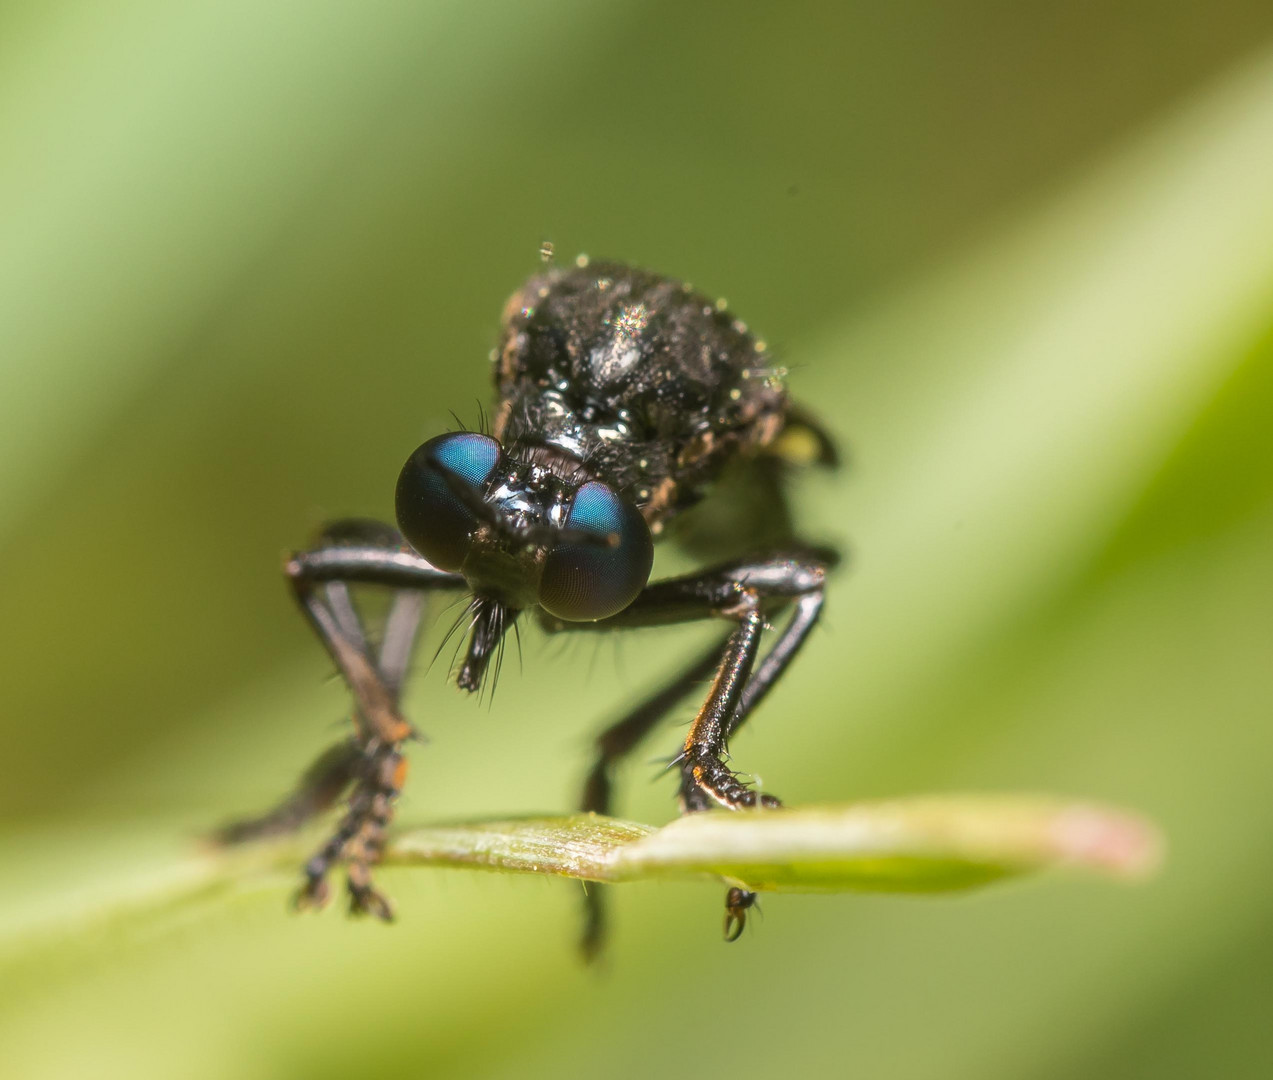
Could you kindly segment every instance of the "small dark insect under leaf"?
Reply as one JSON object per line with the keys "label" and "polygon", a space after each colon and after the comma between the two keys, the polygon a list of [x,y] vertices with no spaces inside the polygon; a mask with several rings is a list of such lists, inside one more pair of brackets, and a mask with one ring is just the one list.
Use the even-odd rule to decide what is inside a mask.
{"label": "small dark insect under leaf", "polygon": [[[327,527],[317,548],[291,556],[285,570],[300,605],[349,686],[354,702],[354,735],[315,761],[294,793],[264,817],[227,826],[220,835],[228,842],[292,830],[348,793],[346,810],[331,836],[306,864],[299,905],[321,905],[328,897],[327,873],[344,864],[351,909],[391,919],[392,908],[370,878],[407,771],[403,745],[416,734],[398,706],[426,594],[450,591],[469,595],[455,682],[475,693],[500,661],[505,636],[528,613],[548,632],[592,632],[713,619],[727,624],[724,636],[597,738],[595,762],[583,786],[582,810],[609,813],[613,770],[669,711],[704,682],[708,689],[674,764],[682,812],[780,806],[778,798],[756,791],[726,764],[728,742],[782,675],[820,617],[826,576],[837,553],[797,540],[785,494],[789,471],[798,464],[836,464],[834,445],[811,416],[791,404],[766,347],[719,304],[681,283],[627,266],[581,260],[572,268],[548,268],[530,279],[506,304],[494,367],[497,403],[490,428],[437,435],[410,454],[396,485],[397,528],[369,521],[343,521]],[[671,536],[711,564],[700,572],[649,583],[656,539]],[[383,636],[373,644],[348,587],[362,584],[385,586],[392,595]],[[587,890],[584,953],[594,955],[603,940],[602,887]],[[726,896],[726,939],[739,937],[756,895],[735,886]],[[776,617],[786,617],[763,656],[762,633]]]}

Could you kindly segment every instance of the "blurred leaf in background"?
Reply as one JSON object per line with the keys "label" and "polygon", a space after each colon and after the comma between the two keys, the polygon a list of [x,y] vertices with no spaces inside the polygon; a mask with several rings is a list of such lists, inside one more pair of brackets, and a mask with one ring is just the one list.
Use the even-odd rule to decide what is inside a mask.
{"label": "blurred leaf in background", "polygon": [[[12,1076],[644,1075],[726,1059],[752,1072],[912,1077],[1268,1076],[1273,1048],[1263,1031],[1273,965],[1270,760],[1273,738],[1273,11],[1266,5],[910,3],[903,5],[53,3],[0,8],[0,596],[4,595],[0,1049]],[[791,365],[793,393],[818,405],[849,448],[850,472],[802,485],[802,520],[854,553],[830,593],[827,625],[740,741],[740,757],[792,803],[963,789],[1039,789],[1139,806],[1165,825],[1172,856],[1160,882],[1132,892],[1050,879],[956,902],[774,896],[759,931],[725,949],[714,885],[633,886],[616,899],[616,940],[603,977],[576,966],[574,885],[413,869],[385,871],[403,917],[395,928],[285,915],[279,890],[243,890],[127,933],[73,930],[99,894],[167,872],[202,828],[270,800],[332,735],[346,701],[279,581],[279,555],[332,515],[385,514],[404,454],[489,394],[486,361],[503,297],[531,271],[540,241],[657,268],[725,296]],[[408,706],[433,741],[415,752],[405,820],[562,812],[574,803],[591,731],[674,659],[663,632],[604,647],[530,639],[517,691],[480,710],[422,667]],[[637,761],[623,776],[622,815],[653,823],[672,816],[671,786]],[[493,742],[503,747],[493,782],[473,784]],[[651,740],[652,756],[677,742],[671,725]]]}

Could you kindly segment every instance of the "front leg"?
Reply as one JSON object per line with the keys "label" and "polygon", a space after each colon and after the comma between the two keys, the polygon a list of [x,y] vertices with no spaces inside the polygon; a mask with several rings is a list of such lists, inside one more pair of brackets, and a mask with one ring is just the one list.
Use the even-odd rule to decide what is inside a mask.
{"label": "front leg", "polygon": [[[826,549],[800,548],[729,563],[698,573],[653,583],[645,589],[627,609],[609,619],[583,625],[547,620],[549,630],[602,630],[663,625],[718,617],[737,623],[723,647],[707,697],[692,724],[678,763],[683,774],[680,795],[685,811],[698,811],[717,804],[730,809],[781,805],[776,798],[754,792],[723,761],[730,736],[739,729],[784,672],[816,624],[821,613],[827,572],[839,561],[836,553]],[[767,655],[757,664],[761,635],[766,625],[766,615],[792,606],[796,609]]]}
{"label": "front leg", "polygon": [[[345,863],[351,911],[392,918],[390,902],[373,887],[370,868],[380,857],[393,808],[405,782],[407,763],[402,751],[404,742],[416,733],[399,712],[398,700],[421,611],[420,594],[431,590],[466,588],[462,576],[441,572],[406,547],[396,530],[374,523],[355,522],[328,527],[322,548],[292,556],[285,568],[298,601],[349,686],[355,702],[355,757],[349,762],[352,787],[346,812],[334,831],[305,866],[306,882],[297,899],[299,906],[320,906],[328,897],[327,875],[334,863]],[[379,653],[371,648],[346,586],[359,583],[389,586],[396,590]]]}
{"label": "front leg", "polygon": [[[712,568],[702,573],[658,582],[647,587],[627,609],[612,618],[594,623],[568,623],[552,619],[543,620],[549,631],[606,630],[721,618],[737,623],[719,653],[708,695],[693,721],[681,754],[675,759],[681,770],[680,801],[684,812],[696,812],[718,805],[731,809],[780,807],[777,797],[755,791],[724,763],[730,739],[785,671],[821,615],[826,574],[839,558],[829,550],[804,548]],[[732,942],[741,934],[756,894],[734,887],[726,897],[725,937]],[[794,611],[769,652],[757,663],[766,612],[794,606]],[[665,701],[659,695],[660,712],[679,698],[680,688]],[[598,941],[588,938],[593,950]]]}
{"label": "front leg", "polygon": [[759,806],[776,808],[781,803],[775,796],[758,793],[746,785],[722,760],[727,751],[727,739],[745,687],[752,674],[764,625],[759,598],[753,591],[741,593],[746,599],[746,609],[728,640],[707,698],[692,722],[680,757],[681,777],[680,797],[685,811],[698,811],[708,808],[713,802],[730,810]]}
{"label": "front leg", "polygon": [[[717,665],[721,646],[717,644],[698,657],[678,675],[628,712],[623,718],[606,728],[595,740],[596,758],[585,780],[580,807],[582,811],[605,815],[612,814],[613,777],[617,764],[631,754],[659,721],[686,696],[711,674]],[[584,925],[580,940],[581,953],[590,962],[598,956],[604,944],[606,933],[606,886],[595,882],[584,891]]]}

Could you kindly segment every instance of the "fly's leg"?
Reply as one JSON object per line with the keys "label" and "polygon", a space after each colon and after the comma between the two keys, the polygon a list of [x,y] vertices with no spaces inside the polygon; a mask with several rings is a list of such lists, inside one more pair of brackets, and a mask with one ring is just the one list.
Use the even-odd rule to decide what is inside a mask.
{"label": "fly's leg", "polygon": [[735,734],[786,670],[820,617],[824,601],[824,590],[820,589],[800,596],[795,602],[795,610],[789,621],[744,688],[740,702],[732,717],[727,737]]}
{"label": "fly's leg", "polygon": [[[733,810],[755,807],[774,808],[781,805],[777,797],[756,791],[726,764],[728,741],[782,675],[816,623],[821,612],[826,573],[839,559],[829,550],[801,548],[718,566],[698,574],[661,581],[648,586],[627,609],[612,618],[589,624],[573,624],[545,618],[548,630],[605,630],[721,618],[735,622],[733,630],[713,661],[715,672],[706,699],[693,720],[683,748],[676,761],[681,771],[680,799],[684,812],[696,812],[717,805]],[[747,911],[755,904],[755,894],[735,887],[727,896],[726,939],[735,940],[745,925]],[[794,606],[794,611],[769,653],[758,661],[767,612]]]}
{"label": "fly's leg", "polygon": [[775,807],[781,804],[776,797],[756,792],[723,763],[728,735],[746,683],[750,676],[759,651],[760,637],[765,625],[758,597],[746,592],[748,607],[727,641],[707,697],[691,724],[679,761],[681,769],[680,799],[686,811],[700,811],[715,803],[732,810],[757,806]]}
{"label": "fly's leg", "polygon": [[757,893],[738,887],[732,887],[727,892],[725,902],[726,913],[724,923],[724,941],[731,943],[739,939],[745,928],[747,919],[747,912],[758,904]]}
{"label": "fly's leg", "polygon": [[357,777],[350,795],[346,812],[334,832],[304,866],[306,881],[295,899],[298,907],[320,906],[327,901],[329,894],[326,878],[331,867],[339,861],[345,864],[351,913],[370,913],[388,922],[393,916],[391,903],[373,886],[370,867],[380,858],[387,827],[392,818],[393,806],[405,780],[408,765],[397,744],[364,747]]}
{"label": "fly's leg", "polygon": [[[365,757],[358,738],[354,736],[326,749],[303,773],[295,789],[276,806],[259,817],[232,822],[216,831],[211,838],[215,843],[231,845],[293,833],[333,805],[356,779]],[[401,689],[422,613],[422,597],[415,592],[395,592],[386,620],[377,663],[381,677],[390,688]],[[368,650],[361,619],[345,582],[331,581],[324,586],[328,607],[348,638]],[[356,528],[391,545],[397,541],[395,532],[375,522],[339,522],[328,528],[321,538],[328,542],[346,541]]]}
{"label": "fly's leg", "polygon": [[703,681],[717,665],[721,647],[718,643],[708,650],[667,685],[645,700],[622,719],[604,730],[595,740],[597,757],[585,781],[581,810],[604,814],[611,813],[613,773],[618,763],[635,749],[658,721],[664,716],[699,683]]}
{"label": "fly's leg", "polygon": [[[333,833],[305,865],[306,882],[296,899],[299,906],[320,906],[328,897],[327,875],[333,864],[345,863],[351,911],[392,918],[390,903],[372,885],[370,867],[379,859],[394,804],[405,780],[407,764],[401,747],[416,732],[399,712],[399,696],[414,642],[424,591],[465,589],[463,577],[438,570],[407,547],[396,531],[379,523],[342,522],[326,529],[320,548],[292,556],[284,568],[298,602],[348,685],[354,700],[354,736],[346,775],[333,766],[329,787],[350,788],[347,809]],[[348,589],[350,584],[374,584],[396,589],[379,653],[371,649]],[[304,804],[305,783],[297,795]]]}
{"label": "fly's leg", "polygon": [[328,748],[303,773],[294,790],[273,808],[258,817],[231,822],[217,830],[212,837],[214,844],[233,845],[284,835],[297,831],[310,820],[333,806],[354,780],[363,754],[356,740],[348,739]]}
{"label": "fly's leg", "polygon": [[[597,756],[586,778],[581,803],[582,811],[607,815],[611,813],[614,770],[620,761],[631,753],[666,714],[711,673],[717,663],[721,646],[717,643],[665,686],[653,694],[620,720],[604,730],[595,740]],[[591,883],[584,894],[584,927],[580,940],[581,951],[586,960],[594,960],[603,947],[606,933],[605,902],[606,885]]]}
{"label": "fly's leg", "polygon": [[[741,803],[723,799],[700,782],[690,785],[685,782],[685,767],[698,780],[700,776],[692,762],[695,757],[708,761],[708,772],[726,752],[727,741],[741,726],[785,670],[817,621],[823,604],[823,593],[821,589],[800,597],[796,603],[796,611],[769,652],[747,680],[725,730],[720,730],[706,705],[697,718],[686,741],[681,798],[686,811],[702,810],[708,806],[708,796],[732,809],[748,805],[775,807],[781,804],[776,797],[743,790]],[[726,942],[735,942],[745,929],[748,911],[757,903],[756,893],[734,886],[726,892],[724,934]],[[737,786],[737,777],[725,769],[726,787]],[[729,665],[728,651],[720,672],[725,673]]]}

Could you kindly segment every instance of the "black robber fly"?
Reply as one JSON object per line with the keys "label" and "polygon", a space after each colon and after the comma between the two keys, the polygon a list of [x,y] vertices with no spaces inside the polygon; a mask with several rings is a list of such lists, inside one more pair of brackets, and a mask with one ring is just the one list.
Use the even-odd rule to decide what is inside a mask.
{"label": "black robber fly", "polygon": [[[347,808],[333,833],[306,865],[300,904],[320,905],[328,898],[328,871],[343,863],[351,909],[389,919],[393,909],[370,879],[407,772],[403,745],[416,734],[398,705],[426,593],[467,593],[467,638],[453,675],[459,687],[476,693],[498,660],[506,633],[531,616],[549,633],[592,632],[710,620],[725,624],[722,637],[600,735],[580,803],[583,811],[610,812],[613,769],[669,711],[698,688],[708,687],[675,764],[682,812],[780,806],[778,798],[755,790],[726,763],[727,744],[787,668],[820,616],[826,576],[837,554],[797,541],[784,490],[793,464],[835,464],[834,445],[810,416],[792,405],[765,345],[719,304],[677,281],[625,266],[579,259],[572,268],[544,268],[508,300],[493,361],[498,402],[488,432],[463,430],[437,435],[412,452],[399,476],[395,496],[397,528],[366,521],[342,521],[325,528],[319,547],[290,557],[285,570],[297,599],[353,694],[355,735],[318,758],[293,794],[265,817],[228,826],[221,835],[230,842],[292,829],[348,793]],[[699,572],[649,583],[656,540],[670,536],[715,561]],[[371,641],[348,587],[384,585],[392,597],[379,643]],[[726,939],[740,935],[755,894],[735,887],[726,895]],[[601,890],[588,890],[584,951],[594,953],[602,938]],[[778,630],[766,652],[761,640],[772,619]]]}

